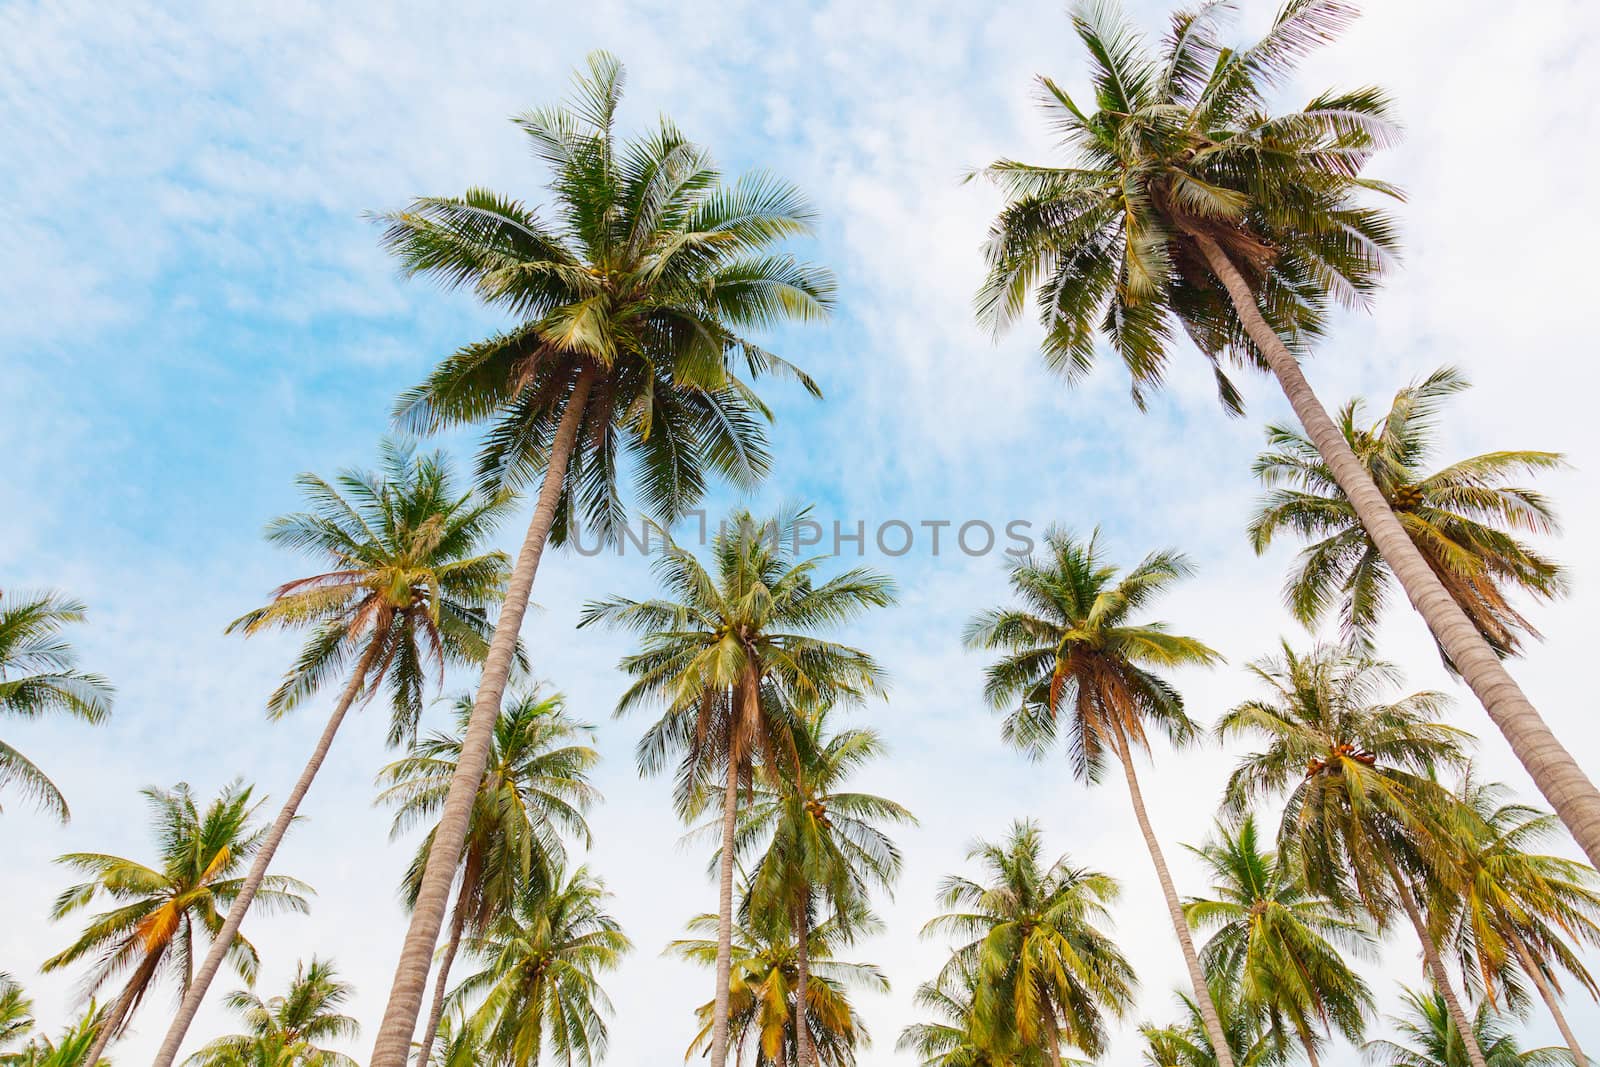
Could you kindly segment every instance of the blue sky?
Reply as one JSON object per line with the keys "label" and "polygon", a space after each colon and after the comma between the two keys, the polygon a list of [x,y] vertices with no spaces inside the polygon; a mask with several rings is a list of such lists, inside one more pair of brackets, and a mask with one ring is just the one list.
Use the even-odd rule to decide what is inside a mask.
{"label": "blue sky", "polygon": [[[1080,86],[1082,69],[1056,2],[670,5],[601,2],[572,7],[275,4],[271,10],[13,2],[0,8],[0,224],[12,240],[0,267],[0,457],[0,588],[58,588],[89,602],[93,622],[77,634],[86,664],[115,680],[120,697],[110,726],[6,724],[6,736],[58,777],[75,811],[64,830],[5,797],[0,966],[25,977],[52,1026],[69,1010],[72,977],[32,974],[71,934],[44,917],[64,879],[48,860],[68,850],[146,853],[137,788],[186,780],[207,791],[242,773],[272,795],[285,791],[319,726],[318,709],[269,725],[260,709],[293,645],[223,638],[221,627],[302,566],[261,543],[261,524],[295,505],[293,475],[371,462],[392,398],[451,348],[499,324],[467,298],[398,279],[364,213],[477,184],[537,200],[543,178],[507,116],[557,98],[585,51],[607,47],[630,68],[623,128],[638,129],[666,111],[730,172],[765,166],[807,190],[824,222],[803,253],[838,270],[841,308],[832,322],[770,339],[823,382],[825,403],[774,386],[776,475],[753,503],[813,500],[826,521],[1019,519],[1103,530],[1123,558],[1176,543],[1201,567],[1163,614],[1228,653],[1229,667],[1180,680],[1204,721],[1248,692],[1239,666],[1294,628],[1276,598],[1287,552],[1255,560],[1241,535],[1262,422],[1286,414],[1265,381],[1248,382],[1249,418],[1224,420],[1197,359],[1179,358],[1168,390],[1140,417],[1112,366],[1070,394],[1038,366],[1028,323],[997,345],[970,323],[992,193],[960,182],[964,170],[1000,155],[1047,159],[1051,148],[1027,95],[1036,71]],[[1394,89],[1410,136],[1375,168],[1406,185],[1407,264],[1369,316],[1344,318],[1309,370],[1330,405],[1358,391],[1377,397],[1447,361],[1477,381],[1445,430],[1451,454],[1518,446],[1566,450],[1574,468],[1547,481],[1568,523],[1556,552],[1576,564],[1574,597],[1535,616],[1550,637],[1516,671],[1580,759],[1600,773],[1584,655],[1596,636],[1593,568],[1575,557],[1600,534],[1600,431],[1586,406],[1596,384],[1585,292],[1591,230],[1600,18],[1572,0],[1513,11],[1489,0],[1379,4],[1286,95],[1376,80]],[[894,994],[862,1003],[876,1039],[866,1067],[897,1063],[892,1042],[943,947],[917,941],[939,875],[959,868],[965,842],[1026,814],[1042,820],[1052,845],[1125,880],[1118,926],[1143,980],[1139,1018],[1166,1018],[1178,957],[1122,793],[1071,785],[1061,764],[1029,765],[1003,750],[978,694],[980,663],[959,650],[961,622],[1003,597],[998,558],[873,558],[902,582],[903,603],[853,631],[894,674],[892,699],[859,716],[885,732],[895,756],[868,782],[920,815],[886,933],[859,951],[890,973]],[[633,1064],[683,1047],[710,978],[656,956],[686,918],[715,904],[700,854],[678,848],[664,781],[638,781],[630,753],[641,724],[611,721],[622,640],[571,628],[585,597],[650,589],[640,560],[548,558],[525,634],[541,674],[598,724],[605,759],[593,857],[639,950],[610,985],[618,1009],[612,1063]],[[371,776],[386,759],[380,715],[366,714],[348,728],[280,863],[321,892],[309,917],[251,921],[269,991],[309,954],[334,955],[361,992],[356,1009],[370,1029],[381,1009],[403,920],[391,888],[409,855],[371,805]],[[1186,891],[1201,889],[1178,844],[1203,837],[1230,753],[1158,754],[1150,803]],[[1493,774],[1524,783],[1482,715],[1441,671],[1418,622],[1397,610],[1383,636],[1414,685],[1450,689]],[[162,997],[148,1005],[120,1058],[132,1063],[160,1037]],[[1376,982],[1417,981],[1413,949],[1398,938]],[[1248,2],[1241,33],[1271,17],[1270,5]],[[1135,14],[1154,30],[1164,6],[1140,3]],[[1536,1013],[1528,1032],[1555,1036]]]}

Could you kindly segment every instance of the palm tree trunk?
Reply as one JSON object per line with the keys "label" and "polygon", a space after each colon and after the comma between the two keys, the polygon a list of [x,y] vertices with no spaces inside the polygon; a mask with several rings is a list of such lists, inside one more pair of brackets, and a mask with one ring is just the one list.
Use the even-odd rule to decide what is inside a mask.
{"label": "palm tree trunk", "polygon": [[186,1035],[268,871],[270,864],[296,813],[325,760],[343,720],[361,692],[372,666],[384,643],[379,633],[369,636],[369,644],[333,710],[304,768],[254,857],[250,869],[219,930],[185,994],[153,1062],[153,1067],[172,1067]]}
{"label": "palm tree trunk", "polygon": [[113,1038],[127,1023],[134,1003],[153,977],[161,958],[161,952],[148,952],[98,1029],[92,1046],[82,1063],[97,1067],[104,1052]]}
{"label": "palm tree trunk", "polygon": [[1208,236],[1195,236],[1214,273],[1223,283],[1248,334],[1267,361],[1299,419],[1385,561],[1447,655],[1509,743],[1513,751],[1595,867],[1600,868],[1600,792],[1552,732],[1494,652],[1424,559],[1312,390],[1295,359],[1261,315],[1253,291],[1221,247]]}
{"label": "palm tree trunk", "polygon": [[484,773],[493,730],[516,651],[519,632],[540,560],[553,524],[565,477],[580,429],[594,376],[593,366],[586,364],[576,380],[553,439],[543,482],[496,624],[461,751],[429,854],[396,970],[387,1006],[376,1037],[370,1067],[406,1067],[412,1037],[425,990],[432,957],[443,922],[476,794]]}
{"label": "palm tree trunk", "polygon": [[1449,1013],[1459,1033],[1471,1067],[1487,1067],[1484,1055],[1478,1043],[1470,1020],[1465,1012],[1441,957],[1434,939],[1428,929],[1410,888],[1396,867],[1390,862],[1389,873],[1402,906],[1414,927],[1422,948],[1426,968],[1434,984],[1444,999]]}
{"label": "palm tree trunk", "polygon": [[1234,1067],[1234,1062],[1192,940],[1192,936],[1158,840],[1147,815],[1132,758],[1131,747],[1119,729],[1114,739],[1125,773],[1132,806],[1156,871],[1166,902],[1173,928],[1179,941],[1204,1026],[1217,1060],[1218,1067]]}
{"label": "palm tree trunk", "polygon": [[435,979],[434,994],[424,1034],[419,1046],[417,1064],[421,1067],[426,1067],[438,1031],[445,1005],[448,975],[458,951],[464,930],[466,915],[464,895],[458,895],[452,919],[450,936]]}
{"label": "palm tree trunk", "polygon": [[716,983],[711,1051],[711,1067],[725,1067],[727,1057],[730,1005],[731,950],[733,906],[734,856],[739,777],[738,765],[730,740],[723,806],[722,842],[719,865],[718,943],[715,970]]}
{"label": "palm tree trunk", "polygon": [[1320,1060],[1316,1050],[1314,1037],[1307,1031],[1301,1030],[1298,1036],[1306,1053],[1309,1067],[1320,1067]]}
{"label": "palm tree trunk", "polygon": [[811,1045],[806,1013],[808,1002],[807,994],[809,981],[808,928],[808,900],[803,900],[797,910],[793,925],[797,940],[796,969],[797,973],[795,1014],[797,1067],[813,1067],[816,1057]]}
{"label": "palm tree trunk", "polygon": [[1545,975],[1543,969],[1533,957],[1526,943],[1518,932],[1512,928],[1509,932],[1509,938],[1523,968],[1535,985],[1546,1004],[1578,1067],[1586,1067],[1590,1062],[1582,1050],[1561,1009],[1559,997],[1555,993]]}

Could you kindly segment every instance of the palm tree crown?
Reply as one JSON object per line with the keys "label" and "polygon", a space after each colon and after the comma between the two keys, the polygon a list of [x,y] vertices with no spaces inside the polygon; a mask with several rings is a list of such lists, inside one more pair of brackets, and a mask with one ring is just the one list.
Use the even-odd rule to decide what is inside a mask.
{"label": "palm tree crown", "polygon": [[[86,609],[82,603],[52,594],[28,594],[0,592],[0,714],[30,719],[53,713],[65,713],[94,724],[108,718],[113,690],[102,677],[76,670],[74,650],[59,636],[66,625],[83,621]],[[31,800],[64,822],[69,816],[68,807],[58,788],[39,768],[13,747],[0,740],[0,789],[12,784]]]}
{"label": "palm tree crown", "polygon": [[[1458,1030],[1439,993],[1408,990],[1404,993],[1405,1015],[1390,1018],[1401,1041],[1375,1040],[1363,1045],[1363,1059],[1376,1067],[1468,1067],[1469,1060]],[[1473,1031],[1489,1067],[1553,1067],[1569,1063],[1565,1051],[1554,1047],[1523,1049],[1506,1023],[1486,1004],[1480,1006],[1473,1021]]]}
{"label": "palm tree crown", "polygon": [[331,962],[313,957],[309,963],[300,962],[285,994],[264,999],[249,988],[232,992],[224,1003],[240,1017],[248,1032],[217,1038],[186,1062],[192,1067],[356,1067],[356,1060],[343,1053],[319,1047],[322,1042],[352,1040],[360,1031],[356,1019],[340,1011],[353,992],[351,985],[340,980]]}
{"label": "palm tree crown", "polygon": [[[1469,385],[1460,373],[1448,366],[1399,391],[1384,418],[1364,426],[1361,400],[1352,400],[1341,409],[1338,420],[1342,434],[1422,555],[1492,648],[1503,657],[1517,653],[1521,634],[1539,634],[1508,602],[1504,591],[1511,586],[1542,599],[1566,591],[1565,570],[1514,536],[1518,533],[1554,533],[1558,526],[1550,502],[1535,490],[1505,484],[1512,477],[1562,466],[1564,457],[1551,452],[1505,451],[1476,455],[1435,471],[1429,470],[1443,400]],[[1294,428],[1276,424],[1267,429],[1269,448],[1256,459],[1254,472],[1270,489],[1250,527],[1251,543],[1258,553],[1264,552],[1278,532],[1288,530],[1309,540],[1285,586],[1285,599],[1298,619],[1310,625],[1337,602],[1344,637],[1368,649],[1393,576],[1314,444]]]}

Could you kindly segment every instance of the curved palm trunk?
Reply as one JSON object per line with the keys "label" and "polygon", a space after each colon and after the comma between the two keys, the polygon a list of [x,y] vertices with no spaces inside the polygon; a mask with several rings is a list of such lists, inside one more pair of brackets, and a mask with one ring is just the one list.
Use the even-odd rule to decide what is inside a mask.
{"label": "curved palm trunk", "polygon": [[1451,979],[1410,889],[1397,869],[1390,863],[1389,873],[1402,906],[1414,927],[1422,948],[1426,968],[1434,984],[1444,999],[1472,1067],[1487,1067],[1484,1055],[1477,1041],[1475,1032],[1456,993]]}
{"label": "curved palm trunk", "polygon": [[153,977],[161,958],[160,953],[147,953],[98,1030],[91,1048],[82,1062],[89,1065],[98,1065],[101,1057],[113,1038],[127,1024],[134,1003]]}
{"label": "curved palm trunk", "polygon": [[580,428],[594,376],[593,366],[585,366],[576,381],[555,434],[537,502],[499,613],[464,740],[424,872],[385,1011],[375,1042],[369,1067],[406,1067],[412,1037],[425,990],[430,963],[443,922],[477,790],[483,777],[494,726],[515,655],[519,632],[542,554],[555,520],[561,490]]}
{"label": "curved palm trunk", "polygon": [[718,943],[715,970],[715,993],[711,1053],[712,1067],[726,1067],[729,1031],[734,859],[738,784],[738,763],[732,754],[731,738],[723,804],[722,844],[719,865]]}
{"label": "curved palm trunk", "polygon": [[1157,837],[1147,815],[1127,739],[1119,732],[1116,741],[1120,760],[1124,768],[1132,807],[1152,860],[1165,898],[1171,922],[1180,944],[1204,1027],[1217,1059],[1218,1067],[1234,1067],[1232,1052],[1228,1045],[1197,954],[1189,927]]}
{"label": "curved palm trunk", "polygon": [[371,668],[384,643],[375,633],[333,710],[304,768],[255,855],[242,887],[185,994],[153,1062],[153,1067],[172,1067],[186,1035],[266,875],[277,850],[324,761],[347,713],[361,692]]}
{"label": "curved palm trunk", "polygon": [[1523,968],[1535,985],[1551,1014],[1578,1067],[1586,1067],[1590,1062],[1583,1052],[1560,1007],[1560,999],[1555,993],[1538,962],[1534,958],[1526,943],[1517,931],[1513,929],[1509,931],[1509,938]]}
{"label": "curved palm trunk", "polygon": [[435,979],[434,994],[424,1034],[419,1046],[417,1064],[428,1065],[445,1006],[448,975],[458,952],[465,925],[466,914],[464,895],[458,895],[451,926],[450,936]]}
{"label": "curved palm trunk", "polygon": [[1266,359],[1300,421],[1381,554],[1452,663],[1458,669],[1533,780],[1595,867],[1600,868],[1600,792],[1544,721],[1468,617],[1424,559],[1314,393],[1296,361],[1259,312],[1253,291],[1221,247],[1207,236],[1195,236],[1214,273],[1222,281],[1249,336]]}
{"label": "curved palm trunk", "polygon": [[808,901],[802,899],[793,924],[797,940],[796,969],[797,973],[795,1014],[797,1067],[814,1067],[816,1057],[811,1045],[806,1013],[808,1004],[809,964],[808,946],[809,926]]}

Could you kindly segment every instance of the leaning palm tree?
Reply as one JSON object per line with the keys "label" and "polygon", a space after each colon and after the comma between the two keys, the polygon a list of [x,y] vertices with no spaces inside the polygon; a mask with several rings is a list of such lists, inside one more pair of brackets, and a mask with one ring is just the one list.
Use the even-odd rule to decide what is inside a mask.
{"label": "leaning palm tree", "polygon": [[[889,982],[875,966],[838,959],[843,947],[862,934],[878,933],[882,928],[857,899],[847,915],[836,914],[807,928],[803,947],[785,911],[747,912],[733,930],[729,1029],[727,1041],[736,1062],[746,1062],[742,1053],[749,1050],[752,1067],[782,1067],[810,1062],[827,1067],[854,1067],[858,1051],[870,1046],[870,1036],[852,999],[853,988],[887,993]],[[667,953],[704,966],[716,966],[721,946],[719,916],[706,914],[689,921],[689,933],[716,933],[716,937],[679,939],[670,945]],[[716,1000],[697,1008],[700,1027],[687,1050],[686,1059],[708,1052],[715,1035]],[[801,954],[805,954],[811,974],[802,997],[800,987]],[[810,1061],[801,1060],[801,1030],[809,1034]]]}
{"label": "leaning palm tree", "polygon": [[642,498],[658,520],[669,523],[691,509],[713,476],[746,488],[764,476],[769,464],[761,422],[770,412],[744,378],[786,372],[817,392],[809,378],[750,339],[749,333],[783,322],[820,320],[833,303],[833,276],[780,252],[781,241],[810,232],[814,215],[794,188],[759,172],[725,184],[707,153],[664,119],[646,136],[618,145],[614,126],[623,86],[622,64],[604,52],[590,55],[569,105],[529,112],[516,120],[551,173],[552,204],[544,215],[518,201],[478,188],[458,197],[419,199],[405,211],[386,216],[385,243],[409,274],[430,276],[448,287],[470,287],[487,305],[516,317],[515,327],[460,349],[399,403],[399,420],[420,433],[468,423],[493,422],[481,453],[483,475],[496,484],[541,483],[480,684],[469,741],[406,940],[372,1067],[403,1067],[495,714],[509,674],[516,640],[545,544],[567,540],[580,517],[603,539],[615,537],[627,515],[616,480],[619,465],[633,464]]}
{"label": "leaning palm tree", "polygon": [[479,1002],[467,1025],[481,1032],[490,1061],[510,1067],[537,1065],[546,1048],[567,1065],[590,1067],[604,1055],[608,1039],[606,1019],[613,1009],[599,983],[603,973],[614,969],[632,946],[613,918],[602,909],[608,895],[601,881],[582,866],[569,872],[554,868],[546,878],[527,884],[514,910],[499,917],[483,936],[467,941],[468,953],[485,966],[465,979],[451,995],[460,1004]]}
{"label": "leaning palm tree", "polygon": [[[816,913],[832,914],[847,934],[849,921],[873,889],[891,890],[902,863],[899,850],[882,827],[916,822],[903,806],[882,797],[847,789],[847,780],[885,751],[880,735],[869,729],[828,730],[829,710],[821,709],[803,718],[794,731],[796,766],[767,778],[747,804],[736,834],[736,851],[753,861],[748,907],[753,913],[782,913],[793,933],[796,950],[795,1000],[808,1003],[810,927]],[[805,1012],[795,1017],[796,1066],[812,1067],[813,1061]]]}
{"label": "leaning palm tree", "polygon": [[1010,1027],[1008,1019],[979,1011],[978,1002],[981,980],[974,966],[945,967],[936,979],[919,987],[914,999],[917,1006],[936,1015],[935,1021],[910,1024],[902,1032],[895,1050],[914,1054],[921,1067],[1054,1067],[1058,1064],[1086,1067],[1086,1061],[1061,1058],[1058,1050],[1047,1050],[1036,1045],[1024,1045]]}
{"label": "leaning palm tree", "polygon": [[249,988],[233,991],[225,1000],[227,1007],[240,1017],[248,1032],[219,1037],[186,1061],[189,1067],[356,1067],[356,1061],[344,1053],[320,1047],[321,1042],[352,1040],[359,1032],[359,1022],[340,1011],[353,992],[353,986],[339,979],[331,962],[313,957],[309,963],[300,962],[285,994],[264,999]]}
{"label": "leaning palm tree", "polygon": [[[1216,1007],[1232,1061],[1242,1067],[1278,1067],[1288,1061],[1291,1045],[1286,1035],[1259,1006],[1245,999],[1240,985],[1220,971],[1208,975],[1208,995]],[[1176,991],[1175,996],[1183,1016],[1182,1021],[1166,1026],[1143,1025],[1139,1029],[1145,1044],[1144,1061],[1149,1067],[1216,1067],[1221,1062],[1208,1038],[1208,1032],[1195,1001],[1184,992]]]}
{"label": "leaning palm tree", "polygon": [[[619,597],[585,605],[579,626],[600,623],[642,634],[640,651],[623,659],[621,668],[635,680],[618,701],[618,715],[650,702],[665,704],[665,713],[642,737],[637,754],[642,772],[655,774],[680,753],[677,798],[680,815],[693,818],[714,798],[722,802],[722,827],[719,882],[722,951],[716,966],[716,1018],[711,1053],[713,1067],[722,1067],[727,1053],[727,1011],[733,915],[735,843],[739,790],[749,786],[757,758],[772,775],[791,773],[796,765],[794,708],[842,705],[882,691],[883,672],[866,652],[822,639],[818,634],[895,600],[892,580],[864,568],[849,569],[824,582],[818,574],[822,559],[796,557],[806,510],[760,522],[743,510],[734,513],[712,541],[710,570],[666,536],[652,567],[668,598],[639,601]],[[709,787],[720,769],[723,789]]]}
{"label": "leaning palm tree", "polygon": [[[109,1042],[123,1033],[146,994],[163,979],[174,980],[185,993],[191,985],[190,967],[204,935],[220,941],[226,929],[223,911],[243,892],[244,880],[237,874],[262,845],[268,831],[252,824],[258,804],[251,804],[251,789],[236,781],[202,809],[187,785],[181,784],[170,791],[152,788],[142,791],[150,808],[160,856],[154,865],[99,853],[69,853],[55,862],[90,877],[60,893],[52,908],[52,919],[61,919],[106,898],[112,907],[94,916],[74,944],[44,962],[46,973],[94,959],[83,988],[89,997],[123,973],[129,974],[122,991],[107,1009],[85,1062],[95,1063]],[[273,874],[261,880],[257,896],[267,910],[306,911],[309,888],[294,878]],[[225,955],[248,981],[256,973],[257,951],[235,930],[226,934]]]}
{"label": "leaning palm tree", "polygon": [[1218,662],[1219,654],[1195,639],[1172,634],[1162,622],[1136,622],[1134,616],[1191,569],[1185,557],[1173,551],[1154,552],[1124,575],[1103,559],[1096,534],[1084,541],[1058,529],[1046,534],[1044,554],[1020,559],[1010,567],[1010,585],[1022,605],[983,612],[967,626],[966,646],[1004,653],[986,672],[985,694],[993,708],[1011,711],[1003,730],[1008,741],[1042,759],[1063,733],[1073,774],[1082,781],[1097,782],[1108,751],[1122,767],[1134,814],[1150,854],[1199,1006],[1224,1067],[1231,1067],[1189,928],[1157,837],[1146,812],[1134,760],[1135,749],[1148,749],[1147,726],[1159,727],[1175,745],[1191,742],[1199,732],[1185,713],[1180,695],[1155,670]]}
{"label": "leaning palm tree", "polygon": [[1037,824],[1019,819],[1001,842],[975,841],[967,855],[983,867],[984,882],[959,875],[946,876],[941,885],[940,905],[949,910],[924,925],[923,937],[948,935],[957,941],[938,985],[945,989],[959,988],[958,977],[969,972],[977,977],[975,1007],[989,1032],[1013,1035],[1017,1047],[1041,1051],[1051,1064],[1060,1064],[1063,1042],[1097,1058],[1108,1043],[1107,1018],[1120,1018],[1132,1004],[1135,981],[1132,968],[1103,926],[1120,889],[1114,878],[1100,872],[1071,865],[1067,857],[1045,863],[1042,836]]}
{"label": "leaning palm tree", "polygon": [[1389,216],[1362,203],[1366,194],[1396,192],[1361,173],[1370,156],[1393,138],[1387,95],[1375,87],[1321,94],[1299,111],[1269,114],[1270,99],[1308,52],[1338,36],[1355,14],[1347,0],[1288,0],[1263,38],[1237,50],[1220,44],[1218,21],[1230,5],[1215,3],[1175,14],[1160,50],[1152,51],[1111,0],[1091,0],[1075,7],[1073,23],[1089,54],[1097,110],[1087,114],[1052,80],[1040,77],[1040,100],[1072,156],[1068,167],[1034,166],[1003,159],[983,171],[1004,189],[1009,202],[993,225],[987,251],[989,274],[978,301],[979,317],[999,331],[1015,320],[1034,291],[1045,330],[1044,358],[1072,382],[1093,367],[1096,334],[1103,334],[1132,377],[1136,402],[1160,384],[1179,326],[1214,365],[1224,405],[1238,411],[1241,398],[1222,370],[1222,360],[1270,370],[1363,527],[1444,650],[1593,863],[1600,866],[1600,792],[1547,726],[1411,538],[1314,393],[1298,362],[1325,328],[1330,303],[1365,304],[1397,247]]}
{"label": "leaning palm tree", "polygon": [[[1363,1059],[1376,1067],[1468,1067],[1470,1061],[1462,1032],[1438,991],[1407,990],[1404,994],[1406,1014],[1390,1019],[1401,1041],[1375,1040],[1363,1045]],[[1552,1047],[1523,1050],[1504,1020],[1495,1015],[1489,1005],[1483,1003],[1477,1010],[1470,1031],[1474,1044],[1483,1049],[1489,1067],[1545,1067],[1568,1063],[1566,1051]]]}
{"label": "leaning palm tree", "polygon": [[[1464,765],[1470,736],[1437,720],[1447,704],[1442,694],[1424,691],[1390,701],[1384,695],[1401,681],[1396,668],[1334,645],[1299,655],[1285,643],[1279,656],[1260,659],[1249,666],[1266,694],[1233,707],[1216,725],[1219,738],[1250,736],[1266,743],[1264,750],[1242,757],[1228,782],[1224,804],[1239,813],[1257,799],[1287,795],[1278,847],[1295,858],[1310,889],[1337,902],[1358,902],[1380,926],[1388,924],[1397,906],[1409,920],[1420,943],[1427,972],[1465,1033],[1468,1019],[1424,907],[1438,895],[1459,889],[1458,874],[1450,863],[1450,830],[1439,815],[1453,802],[1434,774]],[[1485,1067],[1482,1052],[1467,1033],[1465,1040],[1473,1067]],[[1419,893],[1419,882],[1434,892]]]}
{"label": "leaning palm tree", "polygon": [[[542,692],[537,686],[511,696],[499,714],[461,857],[450,934],[439,962],[432,1006],[419,1047],[418,1061],[427,1064],[444,1010],[449,974],[464,935],[483,937],[497,918],[510,912],[528,885],[547,879],[550,872],[566,865],[565,833],[588,845],[590,838],[584,813],[599,797],[587,778],[600,756],[591,745],[594,727],[568,717],[563,694]],[[415,744],[409,755],[380,771],[381,801],[397,808],[391,837],[438,816],[460,757],[473,706],[471,695],[456,703],[457,727],[453,734],[435,733]],[[436,827],[423,840],[404,878],[403,896],[408,906],[414,905]]]}
{"label": "leaning palm tree", "polygon": [[[0,592],[0,714],[30,719],[61,712],[97,725],[109,716],[113,690],[101,676],[77,671],[74,651],[60,636],[66,625],[85,620],[85,605],[52,593],[25,594]],[[70,813],[62,794],[47,775],[15,748],[0,739],[0,790],[11,785],[65,823]]]}
{"label": "leaning palm tree", "polygon": [[248,875],[227,916],[222,934],[200,965],[155,1059],[159,1067],[170,1067],[220,965],[231,936],[239,928],[281,842],[322,765],[347,713],[358,701],[371,700],[387,688],[391,704],[390,743],[403,744],[415,735],[431,670],[442,674],[446,663],[480,663],[487,650],[487,609],[505,586],[506,558],[483,545],[510,499],[458,488],[443,453],[415,456],[408,446],[385,440],[379,472],[346,470],[331,482],[307,473],[297,480],[312,509],[279,517],[266,527],[269,542],[309,554],[328,569],[281,585],[267,604],[232,622],[228,631],[252,635],[276,629],[312,631],[297,661],[268,701],[269,714],[280,717],[302,704],[343,671],[349,673],[312,753],[256,853]]}
{"label": "leaning palm tree", "polygon": [[[1518,654],[1521,634],[1538,637],[1537,630],[1510,605],[1505,592],[1511,587],[1545,600],[1566,591],[1565,570],[1516,537],[1521,532],[1550,533],[1557,528],[1551,504],[1534,489],[1505,485],[1509,478],[1561,466],[1564,458],[1558,453],[1524,451],[1492,452],[1470,457],[1436,471],[1429,470],[1442,401],[1469,385],[1459,371],[1445,367],[1399,391],[1384,419],[1364,426],[1361,400],[1350,401],[1339,412],[1339,430],[1429,566],[1499,657]],[[1315,446],[1291,426],[1268,427],[1269,449],[1256,458],[1255,473],[1270,489],[1250,527],[1251,542],[1258,554],[1265,551],[1276,534],[1287,529],[1313,542],[1302,553],[1285,587],[1285,599],[1298,619],[1310,626],[1336,601],[1344,638],[1367,650],[1393,575]]]}
{"label": "leaning palm tree", "polygon": [[1582,948],[1600,945],[1600,899],[1594,871],[1581,863],[1531,850],[1560,829],[1552,815],[1526,805],[1505,802],[1506,787],[1466,776],[1442,814],[1451,828],[1448,861],[1456,875],[1435,895],[1433,911],[1444,919],[1441,939],[1455,947],[1470,985],[1482,993],[1488,1006],[1518,1007],[1524,999],[1519,973],[1532,981],[1578,1065],[1589,1063],[1562,1009],[1557,971],[1563,971],[1592,997],[1600,996],[1600,987],[1582,960]]}
{"label": "leaning palm tree", "polygon": [[1243,1003],[1264,1012],[1276,1027],[1293,1033],[1313,1067],[1320,1067],[1319,1048],[1326,1032],[1336,1029],[1351,1042],[1359,1042],[1376,1003],[1365,981],[1345,962],[1344,950],[1370,955],[1373,947],[1369,931],[1332,902],[1309,891],[1296,864],[1261,846],[1253,814],[1233,828],[1219,823],[1214,838],[1193,851],[1212,877],[1211,897],[1186,900],[1185,916],[1197,927],[1214,931],[1200,952],[1204,968],[1234,984]]}

